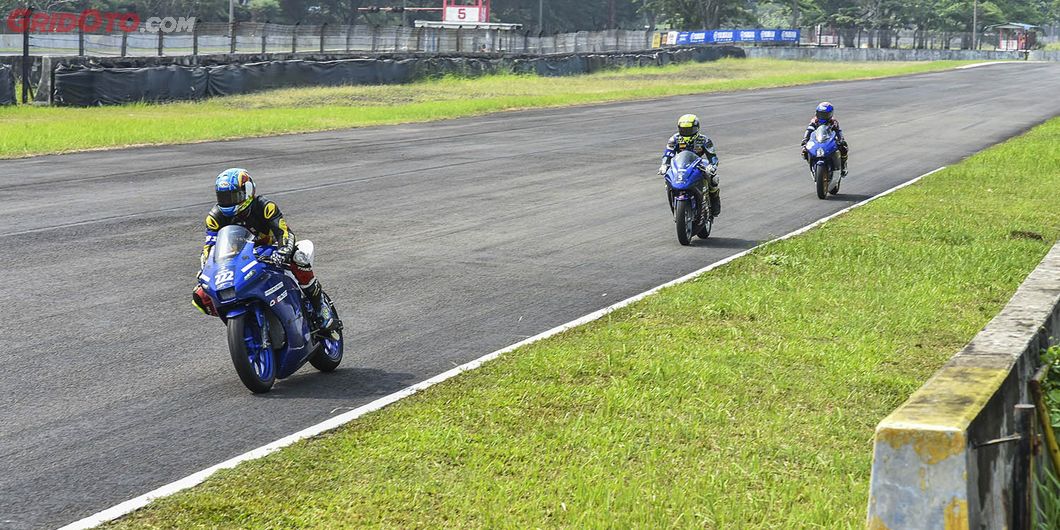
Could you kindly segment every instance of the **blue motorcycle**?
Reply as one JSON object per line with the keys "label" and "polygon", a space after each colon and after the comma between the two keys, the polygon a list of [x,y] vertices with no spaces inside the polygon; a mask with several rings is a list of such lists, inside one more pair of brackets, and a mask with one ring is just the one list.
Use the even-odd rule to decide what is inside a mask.
{"label": "blue motorcycle", "polygon": [[[199,277],[200,286],[211,299],[220,317],[226,324],[229,350],[237,373],[244,385],[254,393],[269,392],[276,380],[289,377],[307,362],[319,370],[329,372],[337,368],[343,356],[342,330],[321,331],[315,328],[310,318],[313,308],[290,273],[266,259],[275,251],[273,247],[255,246],[253,235],[244,227],[231,225],[222,228],[218,233],[216,242]],[[337,318],[333,302],[325,296],[323,303],[327,303]]]}
{"label": "blue motorcycle", "polygon": [[706,176],[701,158],[691,151],[682,151],[672,158],[670,165],[665,175],[669,203],[676,224],[678,241],[682,245],[689,246],[694,235],[704,239],[709,237],[715,215],[710,211],[709,201],[705,200]]}
{"label": "blue motorcycle", "polygon": [[835,196],[839,191],[841,180],[841,156],[835,132],[828,125],[822,125],[815,130],[805,146],[811,174],[816,184],[817,196],[821,199],[825,199],[829,193]]}

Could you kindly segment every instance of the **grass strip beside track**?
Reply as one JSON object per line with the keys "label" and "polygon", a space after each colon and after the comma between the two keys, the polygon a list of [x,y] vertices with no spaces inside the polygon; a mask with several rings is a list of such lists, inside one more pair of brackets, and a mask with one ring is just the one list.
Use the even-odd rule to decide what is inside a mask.
{"label": "grass strip beside track", "polygon": [[728,59],[716,62],[626,69],[583,76],[552,78],[532,76],[499,75],[473,79],[451,78],[402,85],[288,89],[188,103],[142,104],[95,108],[13,106],[0,109],[0,158],[149,144],[170,144],[433,120],[479,115],[499,111],[650,98],[686,94],[793,85],[834,80],[871,78],[943,70],[965,62],[855,63],[788,61],[765,59]]}
{"label": "grass strip beside track", "polygon": [[591,323],[521,349],[325,435],[215,475],[201,486],[159,501],[118,523],[117,528],[241,527],[245,528],[348,527],[554,527],[861,528],[864,524],[874,426],[992,319],[1060,235],[1060,118],[797,237],[762,248],[690,282],[670,288]]}

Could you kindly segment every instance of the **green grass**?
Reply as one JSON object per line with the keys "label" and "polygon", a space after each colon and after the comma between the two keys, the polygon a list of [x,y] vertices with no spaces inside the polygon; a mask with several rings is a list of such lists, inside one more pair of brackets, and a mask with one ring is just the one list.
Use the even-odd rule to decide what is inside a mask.
{"label": "green grass", "polygon": [[1042,48],[1046,51],[1060,51],[1060,42],[1053,42],[1055,43],[1050,43],[1046,45]]}
{"label": "green grass", "polygon": [[690,282],[670,288],[597,321],[518,350],[328,434],[218,474],[199,487],[162,500],[114,525],[118,528],[338,528],[342,527],[615,528],[864,528],[874,426],[905,399],[997,313],[1060,235],[1060,119],[792,239],[769,245]]}
{"label": "green grass", "polygon": [[687,64],[658,68],[635,68],[583,76],[559,78],[502,75],[473,79],[440,79],[404,85],[290,89],[216,99],[196,103],[140,104],[99,108],[58,108],[19,106],[0,109],[0,158],[134,145],[179,143],[443,119],[517,109],[561,106],[707,92],[805,84],[817,81],[868,78],[941,70],[960,64],[955,62],[913,63],[849,63],[730,59],[711,63]]}

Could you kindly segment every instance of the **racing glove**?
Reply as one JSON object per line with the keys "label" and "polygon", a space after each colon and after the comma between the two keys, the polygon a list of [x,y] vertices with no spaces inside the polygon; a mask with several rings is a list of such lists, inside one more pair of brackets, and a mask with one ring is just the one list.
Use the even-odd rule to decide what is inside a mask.
{"label": "racing glove", "polygon": [[658,175],[663,176],[661,175],[665,175],[668,169],[668,165],[667,164],[663,164],[659,167],[658,171]]}
{"label": "racing glove", "polygon": [[293,238],[288,238],[284,245],[275,250],[270,257],[270,261],[275,265],[280,266],[286,265],[293,253],[295,248],[295,244]]}

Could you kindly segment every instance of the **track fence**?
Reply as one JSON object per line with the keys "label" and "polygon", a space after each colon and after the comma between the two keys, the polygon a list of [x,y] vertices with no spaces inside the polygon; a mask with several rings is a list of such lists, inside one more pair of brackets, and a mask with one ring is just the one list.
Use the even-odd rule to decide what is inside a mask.
{"label": "track fence", "polygon": [[[285,25],[255,22],[240,22],[231,27],[228,23],[198,22],[188,31],[151,33],[144,31],[102,33],[76,30],[69,33],[29,33],[30,55],[101,56],[119,57],[180,56],[237,53],[294,53],[305,52],[328,53],[363,52],[484,53],[515,53],[538,54],[630,51],[650,49],[652,33],[644,31],[614,30],[545,35],[519,31],[473,28],[417,28],[405,26],[382,26],[329,24],[315,25]],[[3,27],[0,31],[0,54],[22,54],[24,35]]]}

